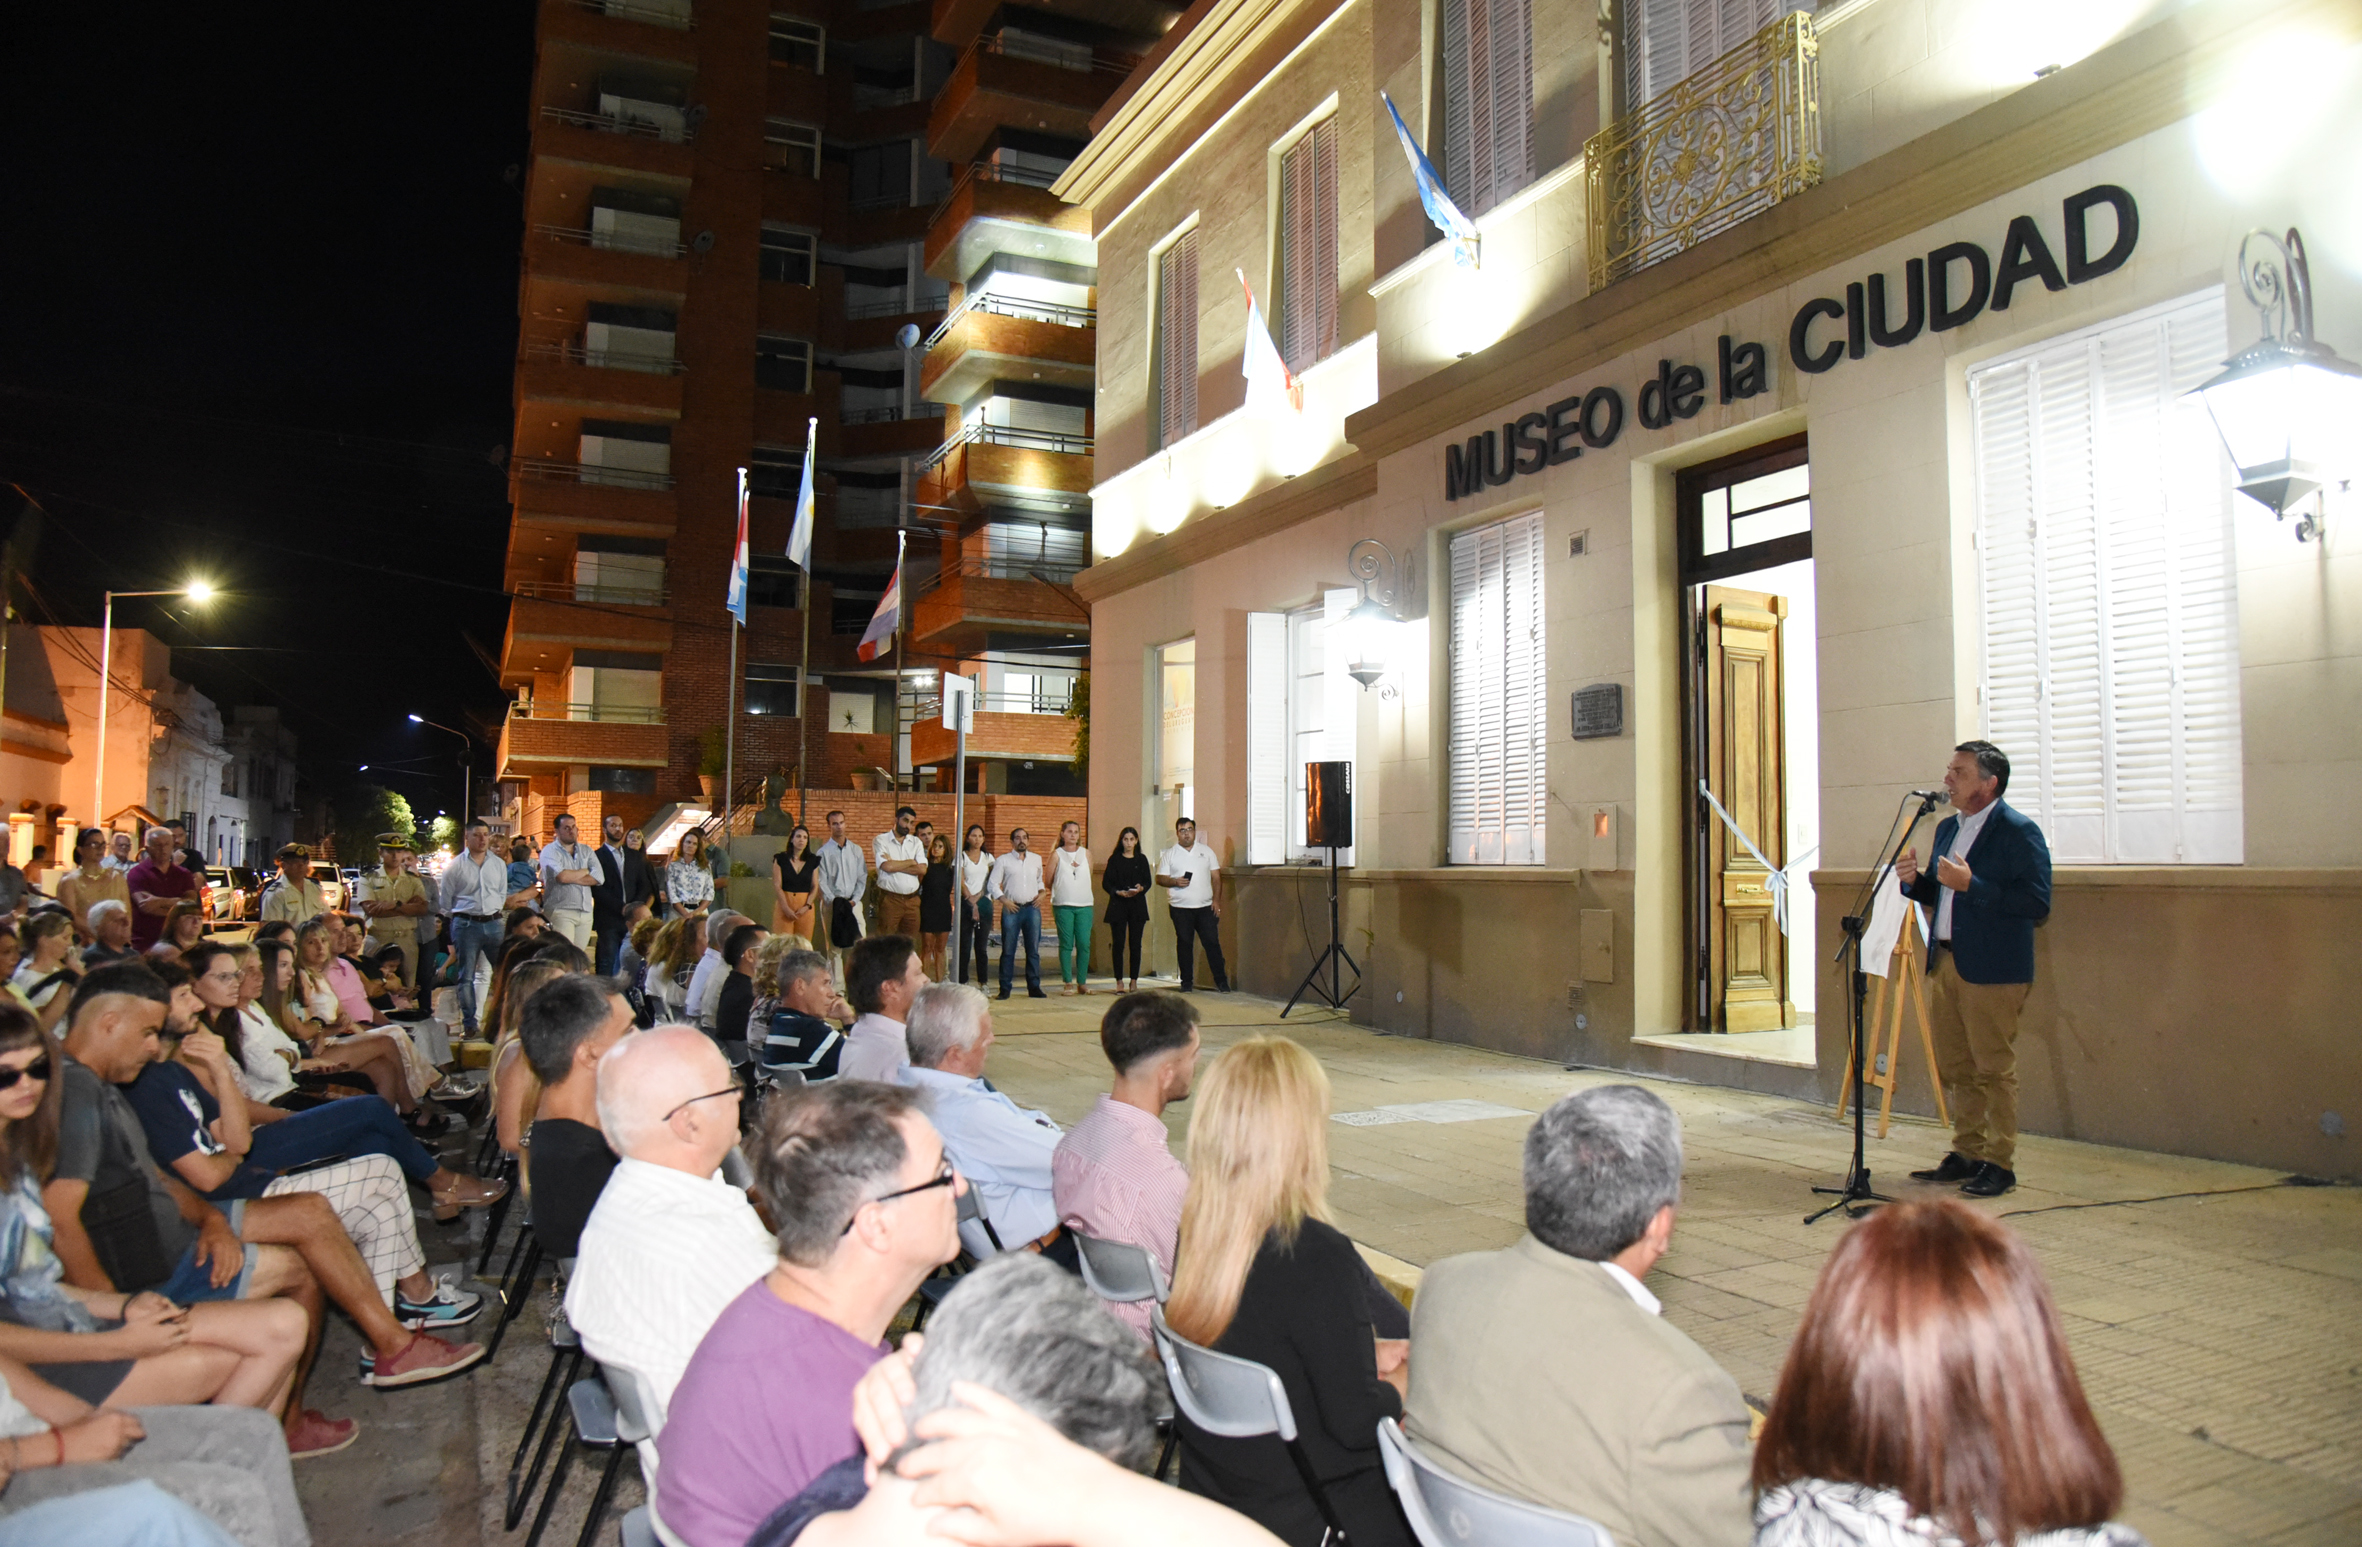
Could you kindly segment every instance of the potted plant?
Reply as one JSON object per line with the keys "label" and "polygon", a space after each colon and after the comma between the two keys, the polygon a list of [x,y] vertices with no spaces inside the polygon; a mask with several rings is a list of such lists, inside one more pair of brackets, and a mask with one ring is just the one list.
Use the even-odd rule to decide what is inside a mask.
{"label": "potted plant", "polygon": [[718,725],[707,728],[699,737],[698,776],[702,795],[709,808],[721,799],[721,787],[727,771],[727,751],[724,728]]}

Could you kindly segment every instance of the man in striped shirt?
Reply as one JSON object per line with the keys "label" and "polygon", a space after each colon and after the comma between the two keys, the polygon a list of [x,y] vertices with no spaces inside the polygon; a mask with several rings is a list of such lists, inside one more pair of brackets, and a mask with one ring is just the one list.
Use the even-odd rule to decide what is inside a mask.
{"label": "man in striped shirt", "polygon": [[[1103,1017],[1100,1042],[1115,1072],[1112,1091],[1098,1098],[1093,1110],[1062,1137],[1052,1156],[1053,1201],[1060,1221],[1073,1231],[1146,1249],[1170,1283],[1189,1173],[1170,1151],[1161,1114],[1166,1105],[1189,1096],[1200,1046],[1198,1019],[1191,1003],[1176,993],[1151,990],[1121,995]],[[1109,1304],[1108,1309],[1147,1338],[1151,1301]]]}

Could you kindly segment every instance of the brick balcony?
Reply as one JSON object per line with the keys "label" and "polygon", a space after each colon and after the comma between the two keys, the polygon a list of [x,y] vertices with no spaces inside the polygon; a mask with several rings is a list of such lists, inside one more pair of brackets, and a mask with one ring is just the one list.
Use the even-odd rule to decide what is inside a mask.
{"label": "brick balcony", "polygon": [[990,168],[969,168],[946,197],[926,234],[924,268],[930,276],[950,282],[962,282],[1001,241],[992,235],[992,227],[1055,231],[1078,244],[1070,261],[1091,264],[1091,216],[1085,208],[1069,205],[1044,188],[993,177]]}
{"label": "brick balcony", "polygon": [[[999,313],[978,308],[958,313],[929,348],[922,370],[922,394],[931,402],[970,403],[995,378],[1005,377],[1087,389],[1094,383],[1096,328],[1038,316]],[[1063,309],[1082,319],[1093,314],[1077,309]]]}
{"label": "brick balcony", "polygon": [[1057,437],[1061,449],[1048,449],[1043,445],[999,444],[986,440],[963,441],[922,472],[914,486],[914,499],[923,504],[932,504],[970,516],[981,514],[1000,496],[1037,500],[1045,492],[1063,495],[1078,504],[1087,504],[1093,478],[1094,456],[1089,438]]}
{"label": "brick balcony", "polygon": [[[1062,714],[978,712],[974,716],[974,728],[968,737],[968,757],[1070,762],[1074,754],[1079,725]],[[957,736],[936,718],[921,718],[911,729],[911,755],[915,766],[953,763],[957,754]]]}
{"label": "brick balcony", "polygon": [[498,748],[499,778],[523,777],[561,765],[582,764],[663,768],[668,764],[668,728],[663,724],[511,717],[504,725]]}
{"label": "brick balcony", "polygon": [[[1089,615],[1064,588],[1029,576],[1004,577],[964,573],[954,570],[914,601],[911,643],[941,653],[963,656],[983,651],[990,636],[1024,632],[1056,638],[1079,637],[1089,632]],[[990,716],[994,718],[1029,718],[1025,716]],[[979,725],[989,716],[979,713]]]}

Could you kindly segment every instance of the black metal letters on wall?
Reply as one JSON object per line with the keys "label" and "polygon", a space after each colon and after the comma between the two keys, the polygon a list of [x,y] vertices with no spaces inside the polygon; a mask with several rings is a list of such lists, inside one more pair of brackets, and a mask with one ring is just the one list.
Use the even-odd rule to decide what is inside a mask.
{"label": "black metal letters on wall", "polygon": [[[2063,204],[2064,267],[2055,258],[2034,217],[2020,214],[2009,222],[1997,261],[1982,246],[1966,241],[1949,243],[1904,264],[1900,320],[1896,319],[1884,272],[1845,286],[1844,301],[1817,296],[1797,310],[1789,331],[1789,358],[1797,369],[1809,374],[1826,373],[1845,359],[1863,359],[1870,347],[1891,348],[1912,342],[1924,330],[1939,333],[1965,325],[1986,310],[2008,310],[2017,289],[2034,282],[2052,293],[2113,272],[2129,260],[2139,236],[2138,207],[2132,195],[2121,186],[2101,184],[2067,198]],[[2091,255],[2089,216],[2104,204],[2113,212],[2116,232],[2106,251]]]}

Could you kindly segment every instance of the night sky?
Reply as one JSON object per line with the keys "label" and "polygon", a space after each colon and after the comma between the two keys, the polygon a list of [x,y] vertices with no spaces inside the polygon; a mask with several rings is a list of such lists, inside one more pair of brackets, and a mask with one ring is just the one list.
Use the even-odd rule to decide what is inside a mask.
{"label": "night sky", "polygon": [[[0,262],[0,485],[19,483],[50,513],[17,607],[31,621],[96,625],[102,589],[148,589],[202,574],[234,594],[205,611],[121,601],[117,625],[146,626],[179,648],[175,670],[221,704],[277,703],[296,732],[305,774],[327,792],[353,780],[355,765],[409,762],[421,775],[387,780],[427,811],[457,805],[456,739],[407,722],[407,713],[496,734],[503,695],[478,649],[497,656],[505,612],[499,589],[508,513],[499,458],[509,437],[533,8],[521,0],[460,5],[9,6],[0,19],[7,213]],[[489,745],[477,750],[479,779],[492,771]]]}

